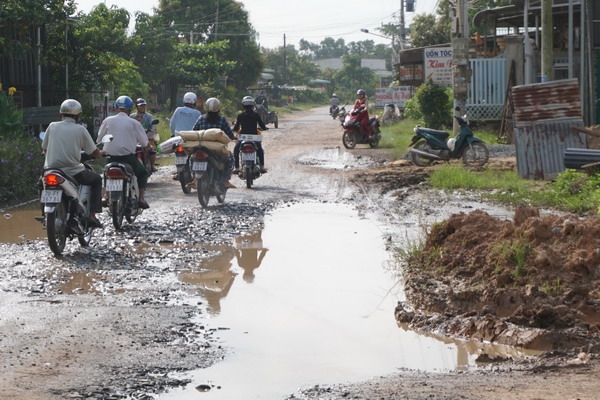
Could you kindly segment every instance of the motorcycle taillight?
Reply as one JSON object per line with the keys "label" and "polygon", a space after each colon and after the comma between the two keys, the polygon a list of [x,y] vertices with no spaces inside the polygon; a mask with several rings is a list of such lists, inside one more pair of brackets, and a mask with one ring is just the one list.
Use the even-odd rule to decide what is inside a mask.
{"label": "motorcycle taillight", "polygon": [[175,153],[177,156],[181,156],[186,155],[186,153],[183,147],[179,145],[175,148]]}
{"label": "motorcycle taillight", "polygon": [[204,151],[199,149],[194,151],[194,158],[198,160],[203,160],[208,158],[210,156]]}
{"label": "motorcycle taillight", "polygon": [[44,184],[47,186],[58,186],[64,182],[65,180],[62,176],[55,174],[49,174],[44,176]]}
{"label": "motorcycle taillight", "polygon": [[128,178],[125,172],[122,170],[118,168],[109,168],[109,169],[105,174],[106,178],[113,179],[126,179]]}
{"label": "motorcycle taillight", "polygon": [[254,146],[248,144],[241,147],[241,151],[244,153],[251,153],[255,151]]}

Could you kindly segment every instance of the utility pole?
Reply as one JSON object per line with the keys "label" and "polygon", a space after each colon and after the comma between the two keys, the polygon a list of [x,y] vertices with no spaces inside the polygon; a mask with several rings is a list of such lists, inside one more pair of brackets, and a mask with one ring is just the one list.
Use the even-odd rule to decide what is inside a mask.
{"label": "utility pole", "polygon": [[[456,15],[453,21],[452,28],[453,67],[453,84],[454,106],[455,115],[462,115],[466,112],[465,108],[468,96],[468,82],[470,79],[470,75],[468,55],[468,46],[469,28],[467,16],[467,0],[457,0],[457,6]],[[456,135],[459,129],[458,123],[454,119],[453,124],[453,130]]]}
{"label": "utility pole", "polygon": [[541,6],[542,20],[542,76],[541,78],[542,82],[553,80],[553,21],[552,10],[553,0],[542,0]]}

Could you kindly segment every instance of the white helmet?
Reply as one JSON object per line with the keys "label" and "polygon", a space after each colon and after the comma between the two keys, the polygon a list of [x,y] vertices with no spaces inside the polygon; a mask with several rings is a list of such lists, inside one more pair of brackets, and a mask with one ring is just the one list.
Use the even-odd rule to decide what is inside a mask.
{"label": "white helmet", "polygon": [[191,92],[188,92],[184,94],[183,99],[184,104],[195,104],[197,101],[197,97],[195,93]]}
{"label": "white helmet", "polygon": [[219,112],[221,107],[220,101],[216,98],[212,97],[208,99],[207,99],[205,103],[205,107],[208,112]]}
{"label": "white helmet", "polygon": [[251,96],[245,96],[242,100],[242,105],[245,106],[256,106],[256,103],[253,97]]}
{"label": "white helmet", "polygon": [[78,115],[82,113],[82,107],[80,103],[76,100],[72,99],[67,99],[61,104],[59,113],[61,114],[74,115]]}

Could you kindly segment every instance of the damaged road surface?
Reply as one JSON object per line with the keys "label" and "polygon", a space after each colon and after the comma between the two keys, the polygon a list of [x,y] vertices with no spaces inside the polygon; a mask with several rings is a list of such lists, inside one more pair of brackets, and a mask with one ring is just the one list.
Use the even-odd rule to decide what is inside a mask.
{"label": "damaged road surface", "polygon": [[[171,178],[174,167],[165,162],[150,179],[147,197],[150,207],[133,223],[115,232],[106,213],[100,216],[105,229],[97,230],[89,248],[81,248],[76,241],[68,243],[63,258],[54,258],[44,238],[22,223],[10,224],[28,214],[32,221],[38,210],[5,210],[0,221],[0,251],[0,399],[38,400],[71,399],[286,399],[366,399],[595,398],[595,356],[583,348],[581,357],[568,351],[562,357],[548,357],[514,347],[493,345],[480,338],[472,341],[432,333],[444,325],[416,315],[403,290],[404,283],[392,251],[415,240],[423,226],[456,213],[479,209],[502,220],[512,219],[512,212],[465,198],[456,203],[448,196],[423,192],[415,187],[427,177],[427,170],[402,163],[388,164],[385,150],[364,148],[346,151],[341,144],[341,129],[324,108],[297,114],[264,134],[267,172],[249,189],[234,177],[238,189],[229,190],[225,202],[201,209],[194,191],[186,196]],[[415,279],[408,285],[411,297],[433,281]],[[459,313],[446,319],[458,326]],[[449,292],[459,302],[461,293]]]}

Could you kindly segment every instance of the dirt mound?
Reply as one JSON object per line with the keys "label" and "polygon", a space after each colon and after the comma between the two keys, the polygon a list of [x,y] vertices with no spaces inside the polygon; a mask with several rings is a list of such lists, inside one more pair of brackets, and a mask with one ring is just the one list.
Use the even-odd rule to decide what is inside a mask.
{"label": "dirt mound", "polygon": [[[530,207],[520,207],[515,213],[513,221],[499,220],[480,210],[453,215],[447,220],[432,227],[421,250],[412,253],[406,269],[406,286],[408,303],[399,305],[396,311],[396,318],[417,328],[443,330],[448,334],[543,350],[570,349],[600,350],[600,221],[596,218],[579,218],[575,216],[553,216],[540,217],[538,210]],[[416,311],[409,305],[419,305]]]}

